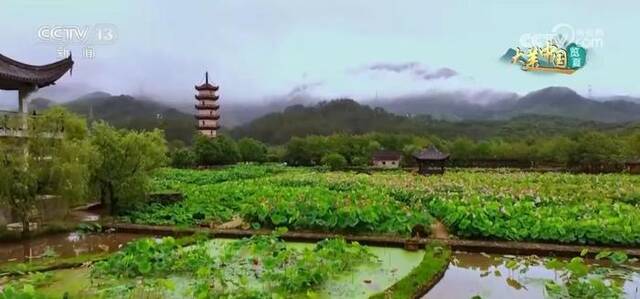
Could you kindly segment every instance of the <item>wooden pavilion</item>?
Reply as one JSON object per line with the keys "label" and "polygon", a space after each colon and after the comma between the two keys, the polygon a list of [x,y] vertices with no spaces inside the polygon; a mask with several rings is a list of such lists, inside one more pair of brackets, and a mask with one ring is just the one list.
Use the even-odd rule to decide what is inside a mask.
{"label": "wooden pavilion", "polygon": [[[29,94],[41,88],[52,85],[67,72],[72,70],[74,62],[71,56],[50,64],[37,66],[20,62],[0,54],[0,90],[5,90],[18,91],[18,114],[25,118],[28,112],[27,98]],[[0,128],[0,136],[7,136],[9,132],[6,128]],[[25,129],[26,122],[23,121],[22,128],[18,129]]]}
{"label": "wooden pavilion", "polygon": [[441,151],[437,149],[434,145],[430,145],[429,147],[413,155],[419,167],[418,172],[423,175],[432,174],[443,174],[445,170],[445,165],[449,158],[449,154],[442,153]]}

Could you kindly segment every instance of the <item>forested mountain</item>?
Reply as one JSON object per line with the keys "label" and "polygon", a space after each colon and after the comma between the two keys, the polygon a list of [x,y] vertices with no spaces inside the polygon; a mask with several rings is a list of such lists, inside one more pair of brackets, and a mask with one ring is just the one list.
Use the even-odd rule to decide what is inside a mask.
{"label": "forested mountain", "polygon": [[252,137],[270,143],[277,144],[287,142],[292,136],[321,135],[328,135],[336,133],[361,134],[371,132],[376,132],[421,135],[434,135],[446,138],[452,138],[465,136],[474,139],[482,139],[492,137],[500,137],[508,139],[520,139],[524,138],[548,136],[560,134],[567,135],[586,129],[601,130],[624,130],[630,128],[632,124],[619,123],[615,124],[552,116],[528,115],[521,115],[508,120],[475,120],[455,121],[437,120],[429,116],[401,116],[388,112],[381,108],[372,108],[349,99],[343,99],[327,102],[322,102],[314,106],[303,106],[299,105],[288,107],[282,112],[268,114],[245,125],[231,129],[231,134],[236,137]]}
{"label": "forested mountain", "polygon": [[[597,129],[601,130],[622,129],[629,127],[628,123],[640,121],[640,101],[634,98],[619,96],[596,101],[582,97],[571,89],[559,87],[550,87],[533,92],[521,97],[511,93],[484,92],[470,95],[462,93],[442,93],[360,103],[348,99],[329,101],[306,105],[292,103],[314,103],[315,99],[276,100],[271,104],[265,103],[255,104],[247,103],[221,102],[223,132],[226,131],[237,137],[250,136],[266,142],[278,144],[288,141],[291,136],[304,136],[310,134],[328,135],[339,132],[357,134],[372,132],[400,133],[421,135],[434,134],[444,137],[466,136],[475,139],[497,136],[508,138],[518,138],[524,136],[543,136],[553,134],[567,134],[583,129]],[[195,122],[186,101],[168,104],[145,98],[137,98],[126,95],[115,96],[101,92],[95,92],[63,104],[72,111],[94,119],[102,119],[118,127],[140,129],[164,128],[169,140],[179,139],[189,143],[193,134]],[[55,103],[41,98],[31,101],[30,108],[40,111]]]}
{"label": "forested mountain", "polygon": [[462,94],[440,93],[417,96],[403,97],[390,100],[381,100],[372,102],[373,105],[382,107],[393,113],[416,115],[420,114],[429,115],[439,119],[456,120],[504,120],[523,115],[536,114],[534,115],[555,116],[602,122],[617,122],[640,121],[640,99],[622,96],[603,98],[597,101],[583,97],[571,89],[563,87],[548,87],[519,97],[515,94],[504,94],[496,93],[493,100],[485,104],[479,104],[473,101],[473,97],[466,97]]}
{"label": "forested mountain", "polygon": [[[113,96],[109,94],[101,92],[97,92],[88,94],[73,101],[61,104],[71,111],[87,117],[91,120],[104,120],[116,127],[134,129],[143,129],[147,130],[155,128],[159,128],[164,129],[167,139],[171,141],[177,139],[186,142],[190,141],[195,129],[195,123],[193,115],[182,112],[176,109],[154,101],[146,99],[138,99],[127,95]],[[42,110],[54,103],[46,99],[39,98],[31,101],[30,106],[31,109]]]}

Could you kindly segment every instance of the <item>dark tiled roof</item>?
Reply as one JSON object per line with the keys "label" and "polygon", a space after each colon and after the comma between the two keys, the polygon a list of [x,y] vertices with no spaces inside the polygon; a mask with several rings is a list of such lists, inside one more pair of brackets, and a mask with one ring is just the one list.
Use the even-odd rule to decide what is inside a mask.
{"label": "dark tiled roof", "polygon": [[207,82],[203,84],[198,86],[195,86],[195,89],[199,91],[202,90],[211,90],[216,91],[220,88],[219,87],[211,84]]}
{"label": "dark tiled roof", "polygon": [[413,155],[415,159],[422,160],[444,160],[449,158],[449,154],[442,153],[442,152],[438,150],[435,146],[431,145],[429,147]]}
{"label": "dark tiled roof", "polygon": [[0,89],[11,90],[15,90],[34,85],[40,88],[53,84],[68,71],[70,71],[74,63],[71,56],[56,62],[50,64],[38,66],[22,63],[0,54]]}
{"label": "dark tiled roof", "polygon": [[389,160],[400,160],[402,157],[402,153],[394,151],[378,151],[374,153],[373,152],[372,159],[375,160],[380,160],[378,161],[384,160],[388,161]]}

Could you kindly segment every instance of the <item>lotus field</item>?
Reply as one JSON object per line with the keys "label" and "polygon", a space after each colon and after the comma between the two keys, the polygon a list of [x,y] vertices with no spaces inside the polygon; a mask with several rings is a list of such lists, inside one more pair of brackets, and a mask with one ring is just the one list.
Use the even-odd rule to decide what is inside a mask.
{"label": "lotus field", "polygon": [[135,223],[161,225],[195,226],[204,224],[212,226],[239,219],[247,229],[284,227],[293,230],[375,234],[409,235],[416,226],[428,227],[437,219],[445,224],[449,232],[463,238],[534,241],[562,243],[618,245],[640,245],[640,177],[622,174],[588,175],[494,171],[451,170],[441,176],[421,176],[403,171],[374,172],[370,174],[351,172],[331,172],[308,168],[294,168],[277,165],[239,165],[219,170],[188,170],[164,169],[155,176],[152,189],[157,192],[178,191],[186,197],[182,202],[166,205],[155,203],[129,213],[128,220]]}

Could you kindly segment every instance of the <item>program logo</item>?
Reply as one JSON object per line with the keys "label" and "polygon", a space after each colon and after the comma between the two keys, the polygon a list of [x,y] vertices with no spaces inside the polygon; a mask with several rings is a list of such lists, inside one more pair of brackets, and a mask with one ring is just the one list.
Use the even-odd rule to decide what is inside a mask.
{"label": "program logo", "polygon": [[567,74],[571,74],[585,66],[586,62],[586,49],[580,46],[575,43],[571,43],[565,46],[560,46],[553,40],[549,40],[544,47],[535,46],[527,48],[511,48],[503,55],[502,60],[514,64],[520,65],[521,69],[525,71],[542,72],[550,72]]}

